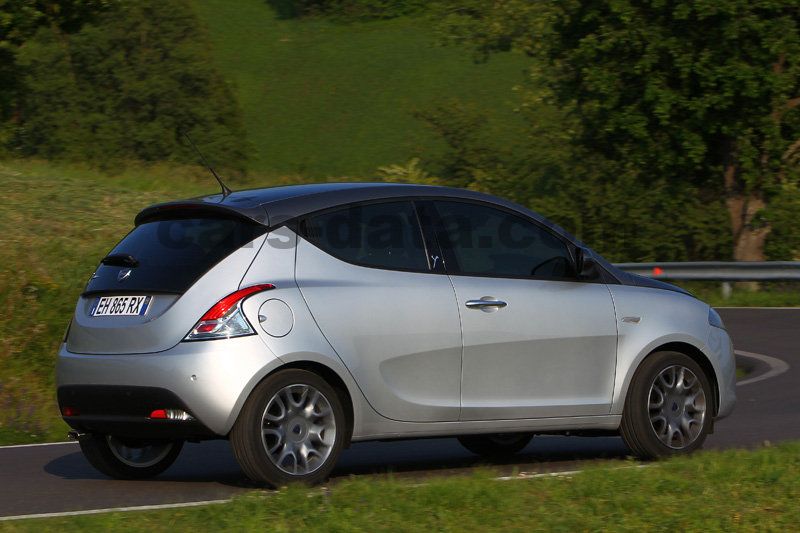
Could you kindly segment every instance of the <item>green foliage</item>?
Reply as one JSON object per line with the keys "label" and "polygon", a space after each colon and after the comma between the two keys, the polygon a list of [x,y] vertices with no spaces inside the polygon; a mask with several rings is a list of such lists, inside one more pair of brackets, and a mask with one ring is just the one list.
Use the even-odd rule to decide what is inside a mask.
{"label": "green foliage", "polygon": [[[589,174],[569,170],[575,179],[597,182],[601,186],[643,188],[648,191],[664,190],[692,198],[697,190],[703,198],[742,198],[743,208],[729,203],[731,219],[742,217],[749,232],[768,219],[753,209],[774,197],[776,191],[797,180],[800,139],[800,8],[799,0],[713,1],[610,0],[601,2],[500,0],[496,2],[468,1],[444,1],[439,15],[446,40],[471,44],[479,57],[513,48],[533,58],[536,67],[531,90],[535,95],[543,85],[556,105],[574,122],[569,140],[578,155],[593,162]],[[660,201],[650,205],[651,215],[636,220],[637,224],[662,218]],[[723,221],[715,207],[700,225]],[[729,170],[729,181],[723,181],[724,170]],[[641,201],[633,195],[625,203]],[[689,205],[686,210],[704,215]],[[690,244],[686,254],[694,255]],[[772,238],[782,238],[779,231]]]}
{"label": "green foliage", "polygon": [[20,71],[15,63],[18,49],[42,27],[51,27],[63,32],[76,32],[86,23],[95,19],[97,15],[114,5],[117,0],[64,0],[57,2],[37,0],[0,0],[0,78],[3,82],[0,86],[0,150],[6,145],[13,128],[7,121],[12,118],[16,123],[20,117],[14,111],[19,97],[25,90],[20,81]]}
{"label": "green foliage", "polygon": [[607,178],[617,169],[602,158],[569,142],[579,125],[573,116],[547,100],[548,90],[530,83],[518,111],[529,127],[510,142],[500,145],[487,130],[486,122],[478,109],[455,100],[448,100],[419,115],[442,137],[448,148],[440,158],[428,158],[424,167],[438,178],[423,177],[418,180],[479,190],[500,195],[532,208],[556,222],[613,261],[729,259],[731,247],[730,233],[718,231],[728,223],[725,207],[719,198],[706,194],[694,187],[675,184],[662,179],[645,181],[623,174],[613,179]]}
{"label": "green foliage", "polygon": [[377,175],[382,181],[400,183],[415,183],[433,185],[437,185],[441,184],[441,180],[437,177],[433,176],[420,167],[420,160],[417,158],[413,158],[404,165],[388,165],[377,168]]}
{"label": "green foliage", "polygon": [[419,12],[429,3],[425,0],[267,0],[268,4],[274,9],[280,18],[292,18],[308,16],[325,16],[343,20],[388,19]]}
{"label": "green foliage", "polygon": [[426,123],[445,143],[447,149],[440,155],[426,154],[427,164],[445,184],[455,187],[468,187],[478,180],[480,175],[491,169],[495,170],[499,164],[502,150],[488,130],[489,123],[485,112],[478,105],[458,99],[447,99],[438,101],[427,109],[418,111],[414,114]]}
{"label": "green foliage", "polygon": [[12,142],[18,153],[29,156],[92,161],[102,163],[127,159],[195,162],[197,157],[186,144],[180,133],[186,130],[214,163],[233,168],[243,169],[246,151],[241,117],[231,90],[213,68],[206,38],[188,4],[181,1],[142,0],[134,3],[120,3],[103,10],[95,21],[86,23],[72,34],[56,25],[42,26],[19,50],[16,60],[23,92],[18,97],[16,109],[17,121]]}
{"label": "green foliage", "polygon": [[771,232],[765,247],[766,256],[770,260],[776,260],[793,261],[800,260],[800,231],[797,224],[800,219],[800,191],[795,184],[787,184],[774,194],[773,199],[764,215],[767,223],[772,227]]}

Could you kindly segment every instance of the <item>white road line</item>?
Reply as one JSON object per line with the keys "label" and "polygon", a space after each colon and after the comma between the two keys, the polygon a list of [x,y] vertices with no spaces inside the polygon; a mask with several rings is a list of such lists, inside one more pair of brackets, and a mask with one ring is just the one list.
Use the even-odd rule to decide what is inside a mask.
{"label": "white road line", "polygon": [[64,441],[62,442],[54,442],[36,443],[28,444],[12,445],[0,446],[0,449],[9,449],[17,448],[36,447],[47,446],[66,445],[70,445],[77,444],[77,441]]}
{"label": "white road line", "polygon": [[0,517],[0,521],[5,521],[44,518],[51,518],[98,514],[104,513],[159,510],[175,508],[183,508],[230,503],[232,499],[223,499],[221,500],[213,500],[189,502],[169,504],[150,505],[127,507],[108,508],[62,512],[20,515]]}
{"label": "white road line", "polygon": [[[562,471],[539,473],[535,473],[521,472],[516,475],[497,477],[492,479],[499,481],[505,481],[523,479],[551,478],[556,477],[569,477],[584,472],[584,470],[575,470],[571,471]],[[658,466],[655,464],[639,464],[635,465],[629,465],[612,468],[609,470],[619,470],[647,468]]]}
{"label": "white road line", "polygon": [[533,473],[521,472],[516,475],[497,477],[492,479],[499,481],[504,481],[524,479],[549,478],[554,477],[569,477],[581,473],[583,470],[576,470],[572,471],[549,472],[545,473]]}
{"label": "white road line", "polygon": [[769,366],[770,370],[760,375],[737,382],[737,386],[747,385],[775,377],[788,371],[790,367],[785,361],[777,358],[761,354],[738,350],[736,350],[735,353],[742,356],[756,359],[761,361]]}

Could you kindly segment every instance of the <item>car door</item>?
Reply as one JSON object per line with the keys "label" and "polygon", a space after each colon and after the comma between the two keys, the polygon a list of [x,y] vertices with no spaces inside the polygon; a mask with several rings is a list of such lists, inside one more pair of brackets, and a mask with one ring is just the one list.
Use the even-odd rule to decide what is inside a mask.
{"label": "car door", "polygon": [[414,202],[395,201],[347,206],[310,216],[300,224],[296,264],[296,280],[314,318],[325,336],[353,376],[372,407],[383,416],[399,421],[456,421],[460,411],[461,365],[461,331],[454,291],[448,277],[443,272],[435,273],[434,261],[430,261]]}
{"label": "car door", "polygon": [[574,274],[568,244],[545,227],[520,215],[486,204],[455,201],[433,201],[434,213],[438,213],[439,240],[459,306],[463,339],[461,420],[476,420],[580,416],[608,414],[611,405],[616,361],[617,331],[614,307],[610,293],[605,284],[578,281]]}

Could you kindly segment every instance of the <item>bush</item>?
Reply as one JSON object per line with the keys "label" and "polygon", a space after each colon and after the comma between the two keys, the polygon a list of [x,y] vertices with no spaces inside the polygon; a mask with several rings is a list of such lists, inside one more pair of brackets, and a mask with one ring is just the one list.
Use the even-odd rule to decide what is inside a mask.
{"label": "bush", "polygon": [[213,67],[207,38],[186,1],[143,0],[138,2],[116,4],[72,35],[54,26],[43,27],[21,47],[17,57],[24,93],[20,96],[13,146],[22,155],[98,162],[103,163],[123,159],[195,162],[197,158],[180,134],[186,130],[214,163],[243,170],[245,158],[244,132],[239,111],[231,91]]}

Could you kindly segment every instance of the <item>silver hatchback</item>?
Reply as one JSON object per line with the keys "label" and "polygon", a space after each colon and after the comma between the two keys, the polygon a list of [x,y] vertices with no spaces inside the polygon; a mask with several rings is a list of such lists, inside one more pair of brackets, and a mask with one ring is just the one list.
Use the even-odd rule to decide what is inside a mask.
{"label": "silver hatchback", "polygon": [[471,191],[418,185],[351,183],[278,187],[223,194],[151,206],[137,215],[134,229],[104,258],[81,295],[57,361],[58,406],[89,461],[101,472],[120,479],[155,476],[175,461],[183,442],[227,437],[246,476],[270,486],[325,480],[342,449],[354,441],[453,435],[472,452],[495,458],[520,451],[536,433],[620,434],[635,455],[651,458],[689,452],[701,446],[716,420],[729,414],[735,402],[735,366],[731,342],[716,311],[677,287],[622,272],[560,228],[527,209],[501,199]]}

